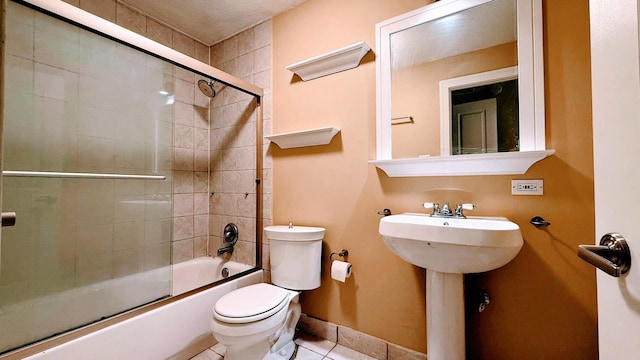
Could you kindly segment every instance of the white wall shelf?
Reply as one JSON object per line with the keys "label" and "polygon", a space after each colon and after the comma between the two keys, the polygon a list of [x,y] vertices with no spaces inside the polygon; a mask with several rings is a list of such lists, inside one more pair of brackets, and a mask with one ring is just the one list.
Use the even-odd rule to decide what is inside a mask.
{"label": "white wall shelf", "polygon": [[304,81],[306,81],[354,68],[358,66],[362,58],[370,51],[370,47],[363,41],[299,62],[286,66],[286,69],[291,71],[298,75]]}
{"label": "white wall shelf", "polygon": [[371,160],[370,163],[381,169],[390,177],[438,176],[488,175],[501,175],[524,174],[535,163],[553,154],[555,150],[508,152],[502,152],[494,153],[427,157],[381,160]]}
{"label": "white wall shelf", "polygon": [[276,144],[282,149],[297,148],[302,147],[324,145],[329,144],[332,139],[341,129],[334,127],[325,127],[320,128],[269,135],[263,137]]}

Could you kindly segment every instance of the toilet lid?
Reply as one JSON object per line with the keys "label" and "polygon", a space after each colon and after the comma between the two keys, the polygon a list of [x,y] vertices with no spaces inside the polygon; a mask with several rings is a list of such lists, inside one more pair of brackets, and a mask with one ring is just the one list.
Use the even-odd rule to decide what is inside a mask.
{"label": "toilet lid", "polygon": [[218,320],[230,323],[246,323],[264,319],[272,315],[280,310],[288,304],[289,292],[286,290],[269,284],[259,283],[234,290],[221,297],[216,303],[214,307],[214,317]]}

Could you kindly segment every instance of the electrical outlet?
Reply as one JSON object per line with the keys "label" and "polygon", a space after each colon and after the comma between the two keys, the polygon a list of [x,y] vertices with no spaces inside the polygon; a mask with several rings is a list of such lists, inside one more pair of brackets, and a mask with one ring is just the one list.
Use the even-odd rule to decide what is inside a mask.
{"label": "electrical outlet", "polygon": [[543,195],[543,179],[524,179],[522,180],[512,180],[511,185],[511,191],[512,195]]}

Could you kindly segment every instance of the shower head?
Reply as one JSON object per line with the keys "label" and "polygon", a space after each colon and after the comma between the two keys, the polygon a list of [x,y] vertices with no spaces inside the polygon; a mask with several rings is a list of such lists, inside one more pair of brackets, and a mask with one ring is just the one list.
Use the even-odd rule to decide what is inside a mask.
{"label": "shower head", "polygon": [[203,79],[202,79],[198,81],[198,86],[201,92],[206,96],[212,98],[216,96],[216,92],[214,88],[214,82],[213,80],[209,81],[209,82]]}

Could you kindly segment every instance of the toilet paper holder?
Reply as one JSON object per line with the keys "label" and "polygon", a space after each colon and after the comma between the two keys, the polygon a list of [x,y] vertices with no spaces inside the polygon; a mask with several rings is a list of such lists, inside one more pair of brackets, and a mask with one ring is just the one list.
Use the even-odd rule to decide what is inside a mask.
{"label": "toilet paper holder", "polygon": [[337,256],[344,258],[348,256],[349,253],[348,250],[344,249],[338,253],[334,252],[333,251],[330,255],[330,261],[333,261],[333,257],[334,255]]}

